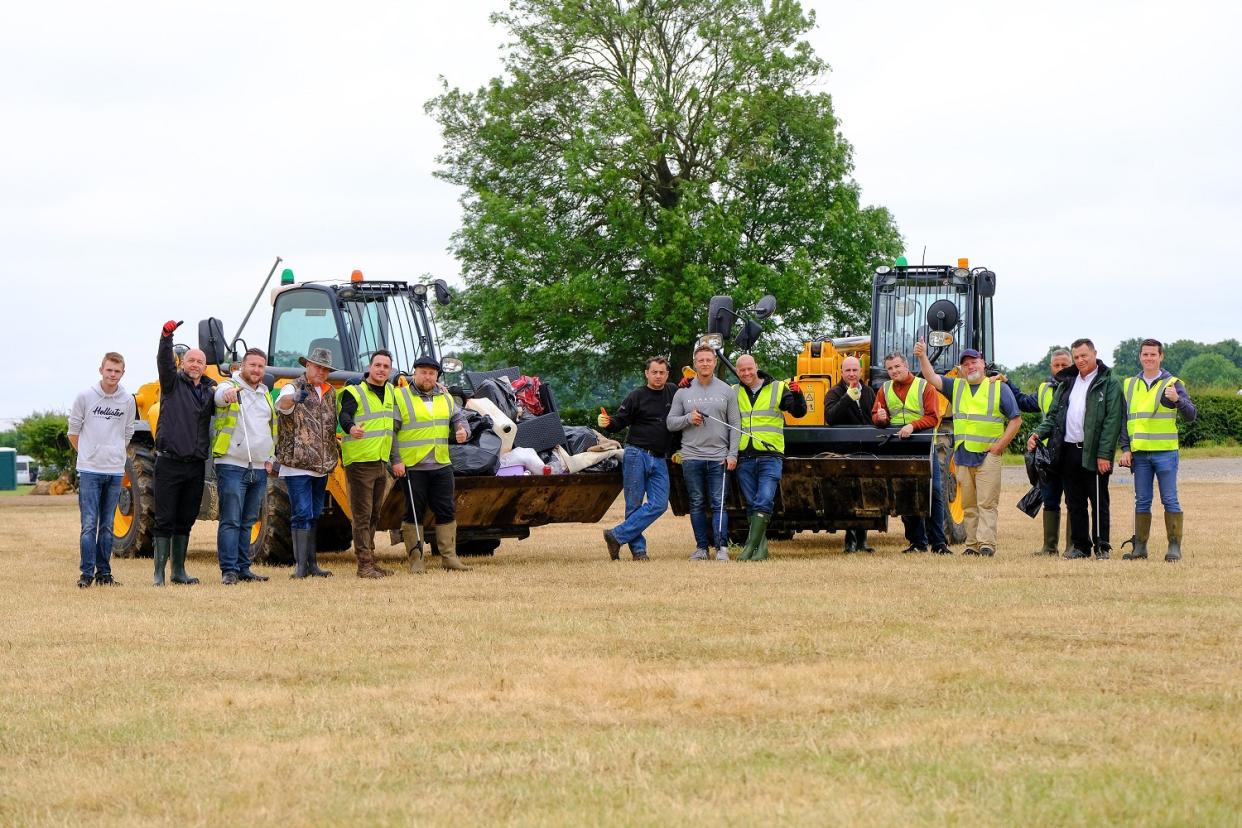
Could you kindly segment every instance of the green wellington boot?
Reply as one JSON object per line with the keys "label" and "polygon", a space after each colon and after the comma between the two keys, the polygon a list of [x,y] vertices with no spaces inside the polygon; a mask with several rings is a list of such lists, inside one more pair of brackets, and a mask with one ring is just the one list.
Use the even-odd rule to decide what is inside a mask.
{"label": "green wellington boot", "polygon": [[1183,534],[1183,513],[1172,513],[1165,511],[1164,516],[1168,541],[1168,548],[1165,559],[1168,563],[1181,560],[1181,542]]}
{"label": "green wellington boot", "polygon": [[737,559],[739,561],[747,561],[751,560],[758,546],[758,536],[759,518],[762,516],[756,513],[749,516],[749,528],[748,535],[743,548]]}
{"label": "green wellington boot", "polygon": [[170,555],[170,547],[171,539],[167,537],[154,537],[154,578],[153,585],[157,587],[161,587],[165,585],[165,574]]}
{"label": "green wellington boot", "polygon": [[1058,543],[1060,531],[1061,513],[1057,511],[1044,510],[1042,514],[1043,522],[1043,547],[1035,554],[1040,555],[1050,555],[1055,556],[1059,554]]}
{"label": "green wellington boot", "polygon": [[1135,513],[1135,530],[1133,550],[1122,555],[1122,560],[1148,559],[1147,545],[1149,540],[1152,517],[1150,513]]}
{"label": "green wellington boot", "polygon": [[766,530],[769,524],[771,515],[759,515],[760,521],[758,542],[755,550],[750,559],[752,561],[760,561],[768,559],[769,555],[768,548],[768,540],[766,536]]}
{"label": "green wellington boot", "polygon": [[308,530],[307,561],[307,571],[310,576],[324,578],[333,576],[332,572],[319,567],[317,563],[317,524],[313,522]]}
{"label": "green wellington boot", "polygon": [[189,535],[179,535],[171,538],[171,556],[172,568],[171,581],[176,584],[199,584],[199,579],[189,576],[185,570],[185,565],[189,539]]}

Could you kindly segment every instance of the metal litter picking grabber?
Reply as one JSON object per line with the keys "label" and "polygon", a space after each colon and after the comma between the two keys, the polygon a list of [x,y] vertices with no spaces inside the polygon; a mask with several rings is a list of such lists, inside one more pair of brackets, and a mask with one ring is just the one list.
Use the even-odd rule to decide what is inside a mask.
{"label": "metal litter picking grabber", "polygon": [[407,491],[407,497],[416,530],[416,542],[415,547],[421,557],[424,553],[423,544],[423,538],[421,528],[421,521],[415,507],[413,496],[409,470],[407,470],[404,481]]}

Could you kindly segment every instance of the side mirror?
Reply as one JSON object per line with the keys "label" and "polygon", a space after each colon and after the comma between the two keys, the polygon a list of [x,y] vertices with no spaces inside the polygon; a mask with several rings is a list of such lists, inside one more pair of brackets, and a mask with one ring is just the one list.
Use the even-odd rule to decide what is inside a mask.
{"label": "side mirror", "polygon": [[222,323],[219,319],[212,318],[199,321],[198,334],[198,347],[205,353],[207,363],[211,365],[221,365],[230,361],[229,347],[226,340]]}
{"label": "side mirror", "polygon": [[994,296],[996,288],[996,273],[986,269],[977,273],[976,278],[976,291],[978,295],[985,298],[989,298]]}
{"label": "side mirror", "polygon": [[749,350],[759,338],[762,332],[762,326],[757,322],[753,320],[746,320],[743,324],[741,329],[734,341],[737,346],[743,350]]}
{"label": "side mirror", "polygon": [[726,337],[731,333],[733,325],[737,317],[733,310],[734,306],[732,297],[725,295],[711,297],[709,306],[708,320],[708,332]]}
{"label": "side mirror", "polygon": [[452,293],[444,279],[436,279],[433,283],[437,303],[443,306],[450,304],[452,297]]}
{"label": "side mirror", "polygon": [[462,371],[464,367],[463,363],[460,359],[449,357],[445,357],[441,362],[442,373],[457,373]]}
{"label": "side mirror", "polygon": [[750,310],[754,318],[760,321],[768,319],[776,310],[777,303],[775,297],[769,294],[762,297]]}
{"label": "side mirror", "polygon": [[928,327],[933,331],[952,331],[959,323],[959,311],[955,303],[947,299],[942,299],[932,303],[927,312],[926,319]]}

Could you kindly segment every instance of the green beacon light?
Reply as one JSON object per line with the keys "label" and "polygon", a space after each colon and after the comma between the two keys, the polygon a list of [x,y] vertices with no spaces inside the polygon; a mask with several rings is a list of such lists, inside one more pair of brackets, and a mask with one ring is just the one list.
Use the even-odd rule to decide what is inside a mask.
{"label": "green beacon light", "polygon": [[895,262],[895,267],[908,267],[908,262],[907,258],[903,255],[898,257]]}
{"label": "green beacon light", "polygon": [[281,278],[281,285],[290,285],[294,283],[294,275],[292,269],[286,268],[282,271]]}

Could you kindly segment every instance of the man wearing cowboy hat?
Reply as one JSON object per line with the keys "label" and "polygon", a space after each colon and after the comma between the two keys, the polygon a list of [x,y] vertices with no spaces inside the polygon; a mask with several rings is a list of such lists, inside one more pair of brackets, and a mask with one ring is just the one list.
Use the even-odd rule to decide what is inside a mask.
{"label": "man wearing cowboy hat", "polygon": [[456,527],[454,505],[454,476],[449,454],[450,430],[458,444],[469,439],[466,416],[438,382],[441,369],[439,362],[430,355],[423,355],[415,362],[412,383],[397,388],[396,446],[401,462],[394,464],[394,474],[405,479],[397,484],[406,490],[406,512],[402,526],[402,536],[409,556],[411,573],[423,574],[422,524],[429,506],[435,516],[435,538],[442,565],[445,570],[468,571],[472,568],[461,563],[456,554]]}
{"label": "man wearing cowboy hat", "polygon": [[280,477],[286,485],[292,510],[291,531],[296,568],[292,578],[304,578],[310,576],[327,577],[333,574],[318,567],[316,557],[316,524],[323,510],[327,477],[337,465],[338,455],[335,390],[327,381],[329,372],[334,369],[328,348],[314,348],[307,357],[299,357],[299,362],[307,369],[301,377],[283,386],[277,399],[278,431],[275,455]]}

